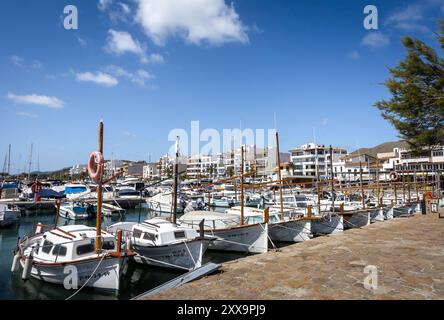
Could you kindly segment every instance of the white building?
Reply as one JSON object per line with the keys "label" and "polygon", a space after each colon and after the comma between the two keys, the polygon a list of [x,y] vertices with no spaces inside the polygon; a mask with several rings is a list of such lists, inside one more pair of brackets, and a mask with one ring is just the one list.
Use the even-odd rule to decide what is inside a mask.
{"label": "white building", "polygon": [[[330,148],[323,145],[312,143],[308,143],[294,149],[290,150],[291,156],[291,162],[295,164],[294,176],[311,177],[316,177],[317,170],[320,177],[326,177],[328,172],[328,168],[330,160]],[[338,162],[339,159],[347,155],[347,150],[343,148],[335,147],[332,150],[333,163]]]}
{"label": "white building", "polygon": [[79,175],[85,173],[87,170],[87,166],[85,165],[74,165],[69,171],[69,173],[71,177]]}

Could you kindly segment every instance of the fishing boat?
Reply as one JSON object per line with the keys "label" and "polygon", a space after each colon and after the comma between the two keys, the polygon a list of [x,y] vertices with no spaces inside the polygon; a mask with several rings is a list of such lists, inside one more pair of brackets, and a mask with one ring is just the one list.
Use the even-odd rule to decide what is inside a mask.
{"label": "fishing boat", "polygon": [[331,213],[324,213],[319,215],[314,214],[313,217],[314,218],[311,222],[311,230],[313,235],[318,236],[340,233],[344,231],[344,220],[342,215]]}
{"label": "fishing boat", "polygon": [[18,271],[17,259],[23,269],[22,278],[28,279],[29,275],[34,278],[47,282],[66,286],[71,276],[75,276],[74,285],[71,289],[77,289],[83,286],[111,290],[119,290],[120,277],[128,258],[131,253],[120,250],[120,244],[113,235],[104,231],[101,232],[102,242],[102,249],[97,253],[94,244],[96,236],[96,228],[82,225],[72,225],[55,228],[42,233],[42,226],[38,224],[36,234],[24,238],[20,243],[13,264],[12,271]]}
{"label": "fishing boat", "polygon": [[0,227],[7,227],[12,225],[17,222],[20,216],[20,211],[16,209],[10,208],[8,205],[4,204],[0,204]]}
{"label": "fishing boat", "polygon": [[92,218],[96,215],[97,209],[94,205],[84,202],[65,202],[60,205],[59,214],[63,218],[71,220],[84,220]]}
{"label": "fishing boat", "polygon": [[138,263],[159,267],[174,269],[191,270],[198,268],[202,265],[202,258],[210,243],[214,238],[202,235],[194,229],[186,226],[177,225],[163,219],[157,218],[152,218],[141,223],[131,222],[123,222],[114,224],[108,227],[108,231],[115,234],[121,229],[123,232],[123,236],[128,245],[136,254],[133,259]]}
{"label": "fishing boat", "polygon": [[[96,223],[96,227],[90,227],[83,225],[70,225],[57,227],[58,220],[56,215],[55,227],[49,227],[49,231],[43,232],[44,225],[38,224],[35,233],[26,237],[19,242],[13,261],[11,272],[17,271],[19,264],[23,268],[22,279],[26,280],[31,276],[43,281],[63,285],[67,289],[81,289],[85,286],[101,289],[114,290],[119,290],[120,284],[120,278],[130,257],[135,254],[130,250],[122,249],[122,232],[118,232],[117,237],[101,229],[102,197],[102,190],[104,166],[103,149],[103,122],[101,121],[99,127],[99,151],[91,153],[88,163],[88,171],[90,178],[98,182],[98,189]],[[56,205],[58,211],[62,212],[62,206]]]}
{"label": "fishing boat", "polygon": [[[165,191],[147,199],[146,202],[148,205],[149,209],[155,212],[162,213],[171,213],[173,206],[173,195],[171,191]],[[183,213],[186,206],[186,202],[182,199],[179,199],[176,213],[180,214]]]}
{"label": "fishing boat", "polygon": [[193,211],[182,215],[179,219],[180,225],[185,225],[197,230],[200,228],[199,225],[204,219],[204,234],[216,237],[216,239],[210,243],[208,249],[212,250],[229,251],[247,253],[263,253],[268,251],[268,223],[263,223],[247,224],[241,225],[240,217],[238,215],[207,211]]}
{"label": "fishing boat", "polygon": [[[283,208],[284,217],[282,221],[281,217],[280,208],[274,207],[269,209],[268,220],[268,236],[272,241],[281,242],[301,242],[306,241],[312,238],[311,227],[311,222],[309,219],[305,219],[300,213],[295,213],[294,208]],[[257,208],[244,207],[244,224],[248,225],[258,223],[263,223],[265,218],[264,210],[256,209]],[[226,211],[226,214],[241,215],[241,207],[234,207]]]}

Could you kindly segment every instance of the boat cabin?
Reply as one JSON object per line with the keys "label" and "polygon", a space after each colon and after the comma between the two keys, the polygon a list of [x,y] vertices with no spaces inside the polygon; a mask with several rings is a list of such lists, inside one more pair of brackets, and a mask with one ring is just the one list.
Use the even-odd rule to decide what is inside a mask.
{"label": "boat cabin", "polygon": [[[81,260],[92,256],[96,257],[95,247],[96,228],[79,225],[72,225],[68,226],[63,226],[46,232],[40,237],[40,241],[33,246],[34,250],[34,259],[41,262],[47,262],[52,263],[59,262],[61,263],[76,260]],[[102,231],[102,249],[112,251],[116,250],[116,239],[112,234]]]}

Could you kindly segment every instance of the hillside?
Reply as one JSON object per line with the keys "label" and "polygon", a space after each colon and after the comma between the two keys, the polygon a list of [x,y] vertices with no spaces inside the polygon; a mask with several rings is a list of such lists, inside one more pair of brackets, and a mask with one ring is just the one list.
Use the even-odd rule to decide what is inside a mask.
{"label": "hillside", "polygon": [[408,146],[407,142],[403,141],[394,141],[390,142],[387,142],[376,146],[371,148],[361,148],[352,152],[352,155],[363,154],[367,154],[376,157],[378,153],[382,153],[389,152],[393,151],[393,148],[398,147],[408,147]]}

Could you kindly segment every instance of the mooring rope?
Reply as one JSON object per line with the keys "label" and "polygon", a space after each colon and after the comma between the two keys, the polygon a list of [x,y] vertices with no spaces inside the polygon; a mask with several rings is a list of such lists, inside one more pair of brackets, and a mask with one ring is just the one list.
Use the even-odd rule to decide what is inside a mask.
{"label": "mooring rope", "polygon": [[108,254],[104,253],[101,259],[93,272],[92,272],[90,276],[84,284],[73,294],[64,300],[69,300],[79,293],[87,284],[92,278],[95,273],[98,269],[102,262],[106,256]]}

